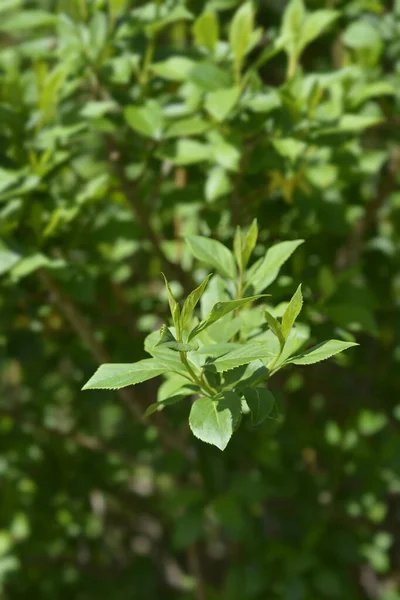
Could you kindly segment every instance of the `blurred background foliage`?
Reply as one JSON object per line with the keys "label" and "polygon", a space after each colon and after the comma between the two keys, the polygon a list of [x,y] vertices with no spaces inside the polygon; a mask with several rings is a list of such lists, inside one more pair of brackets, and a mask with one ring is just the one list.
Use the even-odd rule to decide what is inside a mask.
{"label": "blurred background foliage", "polygon": [[[113,599],[283,600],[356,599],[400,600],[400,271],[399,244],[400,214],[400,2],[372,0],[309,0],[305,16],[296,0],[283,18],[286,2],[277,0],[254,1],[255,14],[238,0],[139,2],[126,0],[0,0],[0,447],[0,595],[6,600],[27,598],[92,600]],[[164,323],[169,310],[159,271],[164,270],[179,296],[206,274],[193,265],[182,238],[195,232],[231,243],[236,224],[247,225],[256,217],[261,231],[258,254],[280,239],[306,239],[270,290],[275,303],[286,301],[302,281],[306,302],[304,315],[317,341],[331,337],[360,341],[359,349],[322,365],[280,373],[272,385],[280,406],[280,417],[255,429],[241,427],[224,454],[195,440],[187,431],[188,405],[183,403],[143,421],[145,407],[167,393],[160,380],[118,392],[79,392],[99,362],[132,362],[143,357],[144,336]]]}

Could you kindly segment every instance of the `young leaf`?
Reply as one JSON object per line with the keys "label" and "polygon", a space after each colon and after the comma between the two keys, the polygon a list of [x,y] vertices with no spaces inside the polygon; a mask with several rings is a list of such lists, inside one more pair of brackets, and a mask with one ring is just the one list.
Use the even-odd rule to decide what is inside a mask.
{"label": "young leaf", "polygon": [[341,340],[330,340],[321,343],[306,351],[299,355],[294,356],[287,360],[287,363],[292,363],[298,365],[307,365],[317,363],[327,359],[351,347],[359,345],[357,343],[340,341]]}
{"label": "young leaf", "polygon": [[197,44],[206,48],[213,52],[219,39],[219,26],[218,19],[214,12],[208,11],[200,15],[194,24],[193,29],[193,33]]}
{"label": "young leaf", "polygon": [[242,249],[242,266],[243,270],[246,268],[251,255],[256,245],[258,237],[258,228],[257,219],[254,219],[250,227],[245,236],[245,240]]}
{"label": "young leaf", "polygon": [[221,450],[225,449],[241,416],[241,403],[240,398],[235,392],[225,392],[222,400],[214,400],[210,398],[200,398],[195,401],[192,406],[189,418],[189,425],[194,435],[201,440],[205,442],[216,446]]}
{"label": "young leaf", "polygon": [[262,423],[271,413],[275,404],[275,399],[271,392],[266,387],[258,387],[256,388],[245,388],[243,392],[246,402],[250,410],[252,425],[256,426]]}
{"label": "young leaf", "polygon": [[218,372],[224,372],[239,366],[247,364],[255,360],[274,356],[271,350],[271,346],[263,342],[249,342],[246,344],[242,345],[221,357],[216,360],[214,364]]}
{"label": "young leaf", "polygon": [[168,371],[168,367],[163,366],[156,360],[152,358],[142,360],[136,363],[128,364],[104,364],[100,366],[90,380],[83,386],[82,390],[91,389],[119,389],[130,385],[134,385],[158,376]]}
{"label": "young leaf", "polygon": [[188,341],[192,339],[202,331],[232,311],[248,303],[248,302],[252,302],[264,296],[265,295],[258,295],[236,300],[216,303],[209,313],[189,334]]}
{"label": "young leaf", "polygon": [[178,333],[180,332],[180,306],[176,301],[174,297],[166,276],[162,274],[164,278],[167,291],[171,315],[173,320],[174,325]]}
{"label": "young leaf", "polygon": [[287,339],[294,324],[302,308],[303,300],[301,289],[301,283],[297,289],[295,293],[291,299],[282,317],[282,333],[285,340]]}
{"label": "young leaf", "polygon": [[189,248],[195,257],[206,264],[215,268],[225,276],[231,279],[234,279],[236,275],[236,269],[234,259],[230,251],[221,243],[219,241],[196,235],[190,235],[186,237]]}
{"label": "young leaf", "polygon": [[166,325],[163,325],[160,331],[160,339],[154,347],[160,347],[169,348],[172,350],[179,352],[187,352],[192,351],[197,349],[197,345],[191,345],[182,343],[177,341],[171,332]]}
{"label": "young leaf", "polygon": [[286,262],[300,244],[301,245],[305,240],[295,240],[293,241],[287,241],[276,244],[269,249],[266,254],[264,259],[260,262],[255,263],[249,270],[247,274],[246,288],[251,285],[255,294],[262,291],[272,283],[276,278],[282,265]]}
{"label": "young leaf", "polygon": [[254,219],[249,229],[245,235],[239,226],[236,229],[234,240],[234,252],[240,270],[243,273],[247,266],[248,262],[257,242],[258,232],[257,219]]}
{"label": "young leaf", "polygon": [[251,2],[246,2],[236,11],[231,24],[229,34],[229,41],[234,57],[235,68],[236,72],[240,71],[242,64],[250,43],[254,22],[254,14]]}
{"label": "young leaf", "polygon": [[301,35],[303,23],[305,18],[305,9],[303,0],[291,0],[287,6],[283,18],[281,32],[281,38],[285,51],[291,56],[297,54],[298,50],[298,41]]}
{"label": "young leaf", "polygon": [[284,346],[281,352],[274,365],[274,371],[278,369],[285,364],[290,357],[296,355],[308,341],[310,336],[310,330],[309,326],[302,324],[296,324],[292,329],[288,337],[284,343]]}
{"label": "young leaf", "polygon": [[204,280],[196,289],[189,294],[184,303],[181,315],[181,324],[182,330],[188,322],[192,316],[193,312],[205,289],[212,275],[213,274],[209,274]]}
{"label": "young leaf", "polygon": [[264,313],[265,318],[270,329],[273,333],[278,339],[279,340],[280,348],[282,349],[285,343],[285,339],[282,331],[282,327],[278,320],[270,313],[266,310]]}

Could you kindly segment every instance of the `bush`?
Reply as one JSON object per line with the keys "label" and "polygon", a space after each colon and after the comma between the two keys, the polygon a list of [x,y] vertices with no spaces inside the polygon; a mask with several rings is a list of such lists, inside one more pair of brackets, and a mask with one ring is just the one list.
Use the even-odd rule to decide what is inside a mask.
{"label": "bush", "polygon": [[[0,113],[2,117],[0,179],[1,432],[0,585],[5,600],[22,598],[98,600],[109,598],[227,600],[399,599],[398,496],[400,488],[399,386],[399,142],[400,4],[371,0],[238,2],[234,0],[133,2],[127,0],[2,0],[0,7]],[[328,339],[339,340],[332,350],[361,344],[328,361],[304,368],[309,347]],[[277,355],[296,320],[299,343],[293,351],[300,366],[282,368]],[[100,369],[86,387],[117,387],[118,391],[79,391],[101,363],[114,363],[118,379],[99,386]],[[206,420],[212,391],[218,391],[223,428]],[[231,311],[212,324],[207,315],[217,301],[229,303]],[[176,306],[204,281],[180,316]],[[192,381],[182,380],[181,361],[186,362]],[[242,410],[247,414],[227,445]],[[285,248],[283,260],[271,261],[278,249]],[[276,372],[267,389],[260,378]]]}

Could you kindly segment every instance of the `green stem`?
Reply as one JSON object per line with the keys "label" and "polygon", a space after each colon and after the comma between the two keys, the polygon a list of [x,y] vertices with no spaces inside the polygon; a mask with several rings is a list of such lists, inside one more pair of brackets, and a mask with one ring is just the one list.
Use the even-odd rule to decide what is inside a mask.
{"label": "green stem", "polygon": [[149,69],[150,68],[155,51],[156,47],[156,38],[155,34],[153,34],[147,46],[143,61],[143,64],[140,77],[143,87],[147,86]]}
{"label": "green stem", "polygon": [[286,79],[289,80],[295,75],[297,69],[298,61],[298,57],[296,54],[292,54],[289,59],[287,71],[287,75]]}
{"label": "green stem", "polygon": [[[149,75],[149,71],[154,55],[156,48],[156,42],[157,36],[156,32],[151,32],[149,42],[146,49],[143,61],[142,70],[141,69],[140,80],[144,89],[148,83]],[[161,6],[161,0],[156,0],[156,20],[158,18]]]}
{"label": "green stem", "polygon": [[212,397],[214,397],[216,393],[212,389],[205,381],[203,382],[196,374],[190,365],[187,359],[185,352],[180,352],[181,361],[187,370],[191,377],[194,383],[199,386],[199,388],[206,392],[206,393]]}
{"label": "green stem", "polygon": [[275,374],[274,368],[278,360],[281,356],[283,349],[283,347],[280,343],[280,350],[276,357],[273,360],[271,365],[269,365],[267,373],[263,375],[253,383],[251,387],[255,387],[260,383],[265,380],[270,378],[271,377]]}

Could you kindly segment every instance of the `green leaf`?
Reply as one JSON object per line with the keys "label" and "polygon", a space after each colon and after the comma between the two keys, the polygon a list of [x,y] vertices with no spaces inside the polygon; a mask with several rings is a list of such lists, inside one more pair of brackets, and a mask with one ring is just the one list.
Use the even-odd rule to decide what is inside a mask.
{"label": "green leaf", "polygon": [[264,315],[270,329],[273,333],[278,339],[279,340],[280,348],[282,349],[285,343],[285,339],[282,331],[282,327],[278,320],[270,313],[268,311],[264,311]]}
{"label": "green leaf", "polygon": [[246,288],[250,285],[252,286],[255,293],[261,292],[275,280],[279,273],[280,269],[293,253],[305,240],[295,240],[293,241],[287,241],[279,243],[269,248],[264,259],[260,262],[255,263],[248,271],[246,279]]}
{"label": "green leaf", "polygon": [[20,8],[22,3],[22,0],[2,0],[1,4],[0,5],[0,14],[9,10],[13,9]]}
{"label": "green leaf", "polygon": [[16,282],[41,268],[54,269],[64,268],[67,265],[63,259],[50,259],[41,253],[38,252],[23,258],[17,262],[11,271],[11,279]]}
{"label": "green leaf", "polygon": [[218,19],[214,12],[208,11],[200,15],[194,24],[193,29],[193,33],[197,44],[206,48],[213,52],[219,39],[219,24]]}
{"label": "green leaf", "polygon": [[237,263],[240,270],[243,273],[247,266],[248,262],[257,242],[258,236],[258,230],[257,219],[254,219],[246,234],[244,234],[239,226],[236,229],[234,240],[234,251]]}
{"label": "green leaf", "polygon": [[175,56],[169,58],[166,60],[161,62],[153,63],[150,68],[155,74],[164,79],[175,81],[185,81],[193,68],[196,64],[196,62],[185,57]]}
{"label": "green leaf", "polygon": [[333,126],[321,129],[316,132],[317,137],[329,135],[330,136],[347,134],[356,134],[361,132],[369,127],[377,125],[383,122],[383,118],[374,116],[355,114],[346,114],[341,116],[337,124]]}
{"label": "green leaf", "polygon": [[175,299],[167,279],[165,275],[162,274],[164,278],[165,284],[167,291],[170,310],[174,325],[178,333],[180,333],[180,307]]}
{"label": "green leaf", "polygon": [[[156,360],[157,364],[167,371],[172,371],[177,374],[187,376],[187,372],[186,368],[181,361],[179,353],[166,347],[160,346],[154,346],[149,352]],[[193,367],[192,363],[189,361],[190,365]]]}
{"label": "green leaf", "polygon": [[131,385],[137,384],[158,376],[166,372],[168,369],[160,365],[157,360],[152,358],[142,360],[136,363],[128,364],[105,364],[101,365],[89,381],[83,386],[82,390],[91,389],[119,389]]}
{"label": "green leaf", "polygon": [[303,299],[301,289],[301,283],[297,289],[295,293],[291,299],[282,317],[282,333],[285,340],[287,339],[294,324],[302,308],[303,303]]}
{"label": "green leaf", "polygon": [[115,102],[106,100],[107,101],[91,101],[87,102],[80,112],[81,116],[86,118],[93,119],[100,118],[104,116],[110,112],[114,112],[117,106]]}
{"label": "green leaf", "polygon": [[162,113],[161,108],[157,102],[150,100],[143,107],[127,106],[124,111],[125,120],[132,129],[145,136],[157,140],[161,139],[164,123],[164,119]]}
{"label": "green leaf", "polygon": [[271,413],[275,404],[275,399],[271,392],[265,387],[259,387],[255,388],[246,388],[242,391],[251,414],[251,421],[253,426],[260,425]]}
{"label": "green leaf", "polygon": [[207,111],[216,121],[221,122],[225,120],[235,105],[239,97],[240,91],[239,87],[237,85],[236,87],[209,92],[206,96],[205,103],[205,107]]}
{"label": "green leaf", "polygon": [[289,358],[299,352],[302,347],[306,344],[309,339],[310,335],[310,327],[303,324],[297,324],[292,329],[287,339],[284,344],[284,346],[279,355],[274,366],[274,371],[278,369],[285,364],[288,359]]}
{"label": "green leaf", "polygon": [[364,19],[351,23],[349,26],[344,32],[342,36],[342,40],[345,45],[350,48],[359,50],[360,49],[373,48],[379,46],[382,42],[379,29],[380,28],[376,27],[366,19]]}
{"label": "green leaf", "polygon": [[195,63],[189,74],[189,80],[201,89],[201,91],[209,92],[228,87],[232,84],[232,80],[230,74],[226,69],[222,69],[212,62],[206,61],[199,63]]}
{"label": "green leaf", "polygon": [[304,142],[297,140],[293,138],[282,138],[271,141],[275,148],[280,155],[285,158],[288,158],[290,162],[295,163],[300,157],[304,155],[307,146]]}
{"label": "green leaf", "polygon": [[242,248],[242,264],[244,270],[246,268],[252,253],[256,245],[258,237],[258,228],[257,219],[254,219],[250,227],[246,233],[245,238],[245,242]]}
{"label": "green leaf", "polygon": [[219,357],[232,351],[235,349],[242,347],[242,344],[231,342],[226,342],[224,343],[215,343],[200,347],[198,351],[199,354],[204,354],[210,357]]}
{"label": "green leaf", "polygon": [[358,86],[353,90],[352,89],[350,100],[352,107],[357,107],[364,102],[369,99],[382,96],[389,95],[396,95],[396,91],[394,86],[390,82],[386,81],[377,81],[366,84],[362,84]]}
{"label": "green leaf", "polygon": [[280,107],[282,103],[279,93],[275,90],[271,90],[270,92],[266,93],[259,93],[246,100],[246,106],[251,110],[256,113],[266,113],[270,112],[275,109]]}
{"label": "green leaf", "polygon": [[197,349],[197,346],[178,342],[166,325],[163,325],[160,331],[160,339],[155,346],[155,348],[160,347],[169,348],[172,350],[179,352],[189,352]]}
{"label": "green leaf", "polygon": [[12,251],[5,248],[0,247],[0,276],[8,271],[21,259],[20,255]]}
{"label": "green leaf", "polygon": [[358,115],[346,114],[341,117],[338,125],[336,129],[337,133],[346,132],[359,132],[367,128],[379,124],[384,120],[380,117],[363,115]]}
{"label": "green leaf", "polygon": [[299,355],[290,358],[287,362],[299,365],[307,365],[317,363],[327,359],[351,347],[359,345],[356,343],[350,342],[346,342],[339,340],[329,340],[319,344]]}
{"label": "green leaf", "polygon": [[49,27],[57,23],[57,15],[51,13],[44,10],[36,9],[38,10],[20,10],[9,16],[4,18],[0,22],[0,31],[4,31],[8,33],[12,33],[42,27]]}
{"label": "green leaf", "polygon": [[205,187],[205,194],[207,201],[212,202],[220,197],[229,193],[232,189],[232,185],[228,175],[225,169],[219,166],[217,166],[210,170],[208,175]]}
{"label": "green leaf", "polygon": [[202,262],[210,266],[215,268],[226,277],[233,279],[236,277],[236,269],[234,259],[230,251],[219,241],[196,235],[188,235],[186,240],[190,250],[195,257]]}
{"label": "green leaf", "polygon": [[203,133],[209,129],[211,125],[206,121],[198,117],[191,117],[185,119],[179,120],[172,123],[167,127],[165,134],[165,138],[171,138],[184,136],[189,135],[194,135]]}
{"label": "green leaf", "polygon": [[212,140],[211,149],[214,160],[222,166],[228,170],[233,171],[238,171],[241,154],[234,145],[227,142],[221,138],[216,138]]}
{"label": "green leaf", "polygon": [[236,12],[232,20],[229,32],[229,42],[234,56],[235,68],[238,72],[241,68],[242,64],[250,43],[254,24],[254,12],[251,2],[245,2]]}
{"label": "green leaf", "polygon": [[299,42],[306,13],[303,0],[291,0],[287,6],[283,16],[281,32],[281,43],[289,56],[297,55]]}
{"label": "green leaf", "polygon": [[186,139],[180,139],[177,144],[177,148],[176,155],[173,160],[174,164],[179,165],[188,165],[200,162],[208,161],[210,158],[211,149],[209,145],[194,140]]}
{"label": "green leaf", "polygon": [[249,342],[217,359],[213,364],[216,366],[217,371],[221,373],[242,365],[248,364],[255,360],[260,360],[274,356],[271,350],[271,346],[263,342]]}
{"label": "green leaf", "polygon": [[189,418],[189,423],[191,430],[196,437],[205,442],[216,446],[221,450],[225,449],[241,416],[241,403],[240,398],[235,392],[225,392],[222,400],[214,400],[210,398],[200,398],[195,401],[192,406]]}
{"label": "green leaf", "polygon": [[96,60],[100,53],[103,49],[107,42],[108,30],[108,18],[104,12],[99,10],[95,11],[90,23],[89,27],[90,35],[90,42],[88,46],[88,50],[90,55]]}
{"label": "green leaf", "polygon": [[325,9],[314,11],[307,15],[302,27],[299,42],[299,50],[300,52],[310,43],[315,39],[338,18],[339,12],[334,10]]}
{"label": "green leaf", "polygon": [[232,311],[250,302],[252,302],[264,296],[265,295],[258,295],[236,300],[216,303],[207,316],[193,329],[189,335],[188,340],[189,341],[211,325]]}
{"label": "green leaf", "polygon": [[209,274],[204,280],[196,289],[189,294],[184,303],[181,316],[181,324],[182,330],[190,320],[193,314],[193,312],[205,289],[212,275],[213,274]]}
{"label": "green leaf", "polygon": [[[145,29],[150,36],[159,31],[166,26],[173,23],[186,20],[193,20],[193,14],[183,6],[179,4],[173,7],[167,3],[160,2],[158,6],[157,3],[148,3],[144,5],[142,10],[146,11],[146,9],[154,10],[152,22]],[[140,10],[140,8],[136,10]]]}

